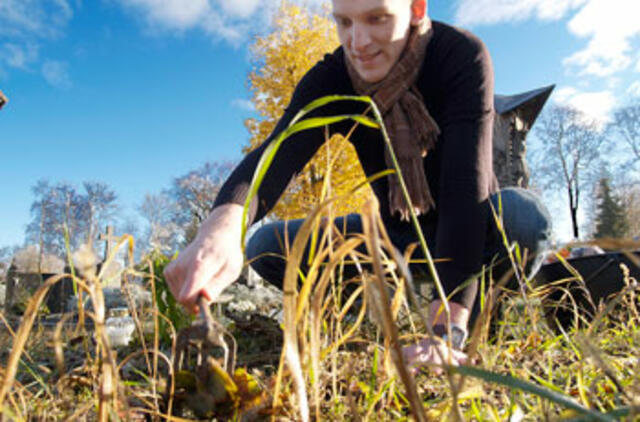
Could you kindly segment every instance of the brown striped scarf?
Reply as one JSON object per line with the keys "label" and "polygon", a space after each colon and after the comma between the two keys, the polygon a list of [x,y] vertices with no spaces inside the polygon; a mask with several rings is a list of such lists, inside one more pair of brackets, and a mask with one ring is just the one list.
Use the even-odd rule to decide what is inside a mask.
{"label": "brown striped scarf", "polygon": [[[355,91],[360,95],[366,95],[371,97],[380,110],[411,199],[411,205],[418,215],[426,213],[435,206],[425,174],[423,160],[427,153],[435,147],[435,143],[440,132],[439,127],[426,108],[422,96],[415,85],[420,69],[425,58],[427,45],[432,35],[431,21],[426,17],[420,26],[412,26],[406,46],[398,61],[382,81],[375,83],[369,83],[363,80],[347,59],[347,69]],[[391,174],[388,179],[390,211],[392,216],[398,211],[402,220],[408,221],[410,217],[409,209],[404,199],[398,177]],[[389,168],[394,168],[389,151],[385,149],[385,162]]]}

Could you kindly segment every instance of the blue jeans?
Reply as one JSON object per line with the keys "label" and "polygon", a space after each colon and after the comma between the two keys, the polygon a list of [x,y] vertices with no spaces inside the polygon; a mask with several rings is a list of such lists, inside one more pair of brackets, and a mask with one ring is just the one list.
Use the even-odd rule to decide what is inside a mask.
{"label": "blue jeans", "polygon": [[[502,204],[502,220],[507,239],[511,242],[518,242],[522,250],[527,249],[530,258],[525,268],[530,278],[539,270],[551,240],[551,216],[539,197],[530,191],[520,188],[506,188],[491,197],[492,204],[498,213],[500,197]],[[282,288],[286,262],[283,256],[283,249],[285,234],[288,238],[288,244],[292,245],[296,235],[304,220],[291,220],[270,223],[260,228],[250,239],[246,248],[247,259],[251,261],[252,268],[262,277],[275,286]],[[499,262],[493,269],[493,280],[498,280],[502,272],[509,270],[512,264],[506,259],[507,253],[504,247],[502,235],[498,230],[492,213],[490,213],[484,256],[484,264]],[[359,234],[363,232],[362,222],[358,213],[336,218],[334,224],[341,232]],[[405,230],[389,230],[389,235],[393,243],[400,251],[404,251],[409,244],[418,241],[412,227]],[[343,272],[344,280],[358,275],[358,270],[352,265],[345,265]],[[426,275],[425,264],[411,264],[410,269],[414,275]],[[434,248],[435,233],[425,233],[429,247]],[[308,244],[302,260],[302,266],[307,262],[309,249]],[[363,244],[361,252],[366,252]]]}

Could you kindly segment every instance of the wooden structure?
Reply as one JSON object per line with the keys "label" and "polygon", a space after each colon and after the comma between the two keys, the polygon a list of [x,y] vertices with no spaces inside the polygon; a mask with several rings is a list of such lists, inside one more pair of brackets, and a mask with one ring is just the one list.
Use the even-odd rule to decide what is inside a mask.
{"label": "wooden structure", "polygon": [[495,114],[493,136],[493,151],[494,171],[501,187],[515,186],[527,188],[529,183],[529,172],[526,160],[526,136],[532,127],[555,86],[555,85],[545,87],[515,95],[494,95],[494,102]]}

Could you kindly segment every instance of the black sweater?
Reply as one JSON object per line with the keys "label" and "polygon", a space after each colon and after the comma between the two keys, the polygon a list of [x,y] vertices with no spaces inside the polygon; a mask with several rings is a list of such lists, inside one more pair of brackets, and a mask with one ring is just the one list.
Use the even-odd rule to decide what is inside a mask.
{"label": "black sweater", "polygon": [[[424,160],[425,172],[437,208],[419,218],[424,229],[434,234],[435,247],[430,246],[434,258],[450,258],[449,262],[438,264],[438,272],[447,295],[481,269],[489,215],[488,197],[496,188],[492,165],[493,69],[488,51],[480,40],[468,32],[434,21],[432,39],[428,45],[424,63],[416,85],[424,97],[427,108],[442,131],[436,146]],[[213,207],[228,203],[244,204],[251,179],[260,157],[269,142],[286,127],[300,109],[315,99],[328,95],[356,95],[346,70],[344,52],[341,47],[314,66],[297,85],[288,107],[268,140],[243,159],[223,186]],[[250,218],[253,222],[261,219],[274,205],[292,179],[312,157],[325,140],[323,130],[318,129],[299,133],[284,141],[258,192],[258,199],[252,203]],[[366,175],[370,176],[387,168],[384,158],[384,142],[379,130],[359,126],[350,137]],[[408,224],[389,214],[388,187],[386,177],[371,184],[379,201],[382,218],[388,228],[400,228]],[[365,106],[352,102],[339,102],[324,107],[314,115],[354,114],[364,111]],[[470,308],[476,296],[477,282],[472,282],[451,299]],[[331,130],[345,133],[353,124],[335,124]]]}

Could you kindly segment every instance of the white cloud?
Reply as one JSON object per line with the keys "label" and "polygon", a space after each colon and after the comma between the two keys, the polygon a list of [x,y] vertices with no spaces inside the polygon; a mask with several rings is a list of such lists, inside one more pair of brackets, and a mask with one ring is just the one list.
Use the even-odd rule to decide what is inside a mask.
{"label": "white cloud", "polygon": [[2,0],[0,3],[0,35],[7,37],[32,38],[45,38],[54,37],[60,35],[61,31],[71,18],[73,16],[73,12],[67,0]]}
{"label": "white cloud", "polygon": [[181,0],[116,0],[124,7],[140,15],[148,24],[148,28],[154,31],[162,30],[177,31],[183,31],[199,29],[215,38],[219,38],[236,44],[242,37],[248,26],[248,18],[254,14],[258,5],[258,0],[191,0],[187,1]]}
{"label": "white cloud", "polygon": [[[281,0],[144,0],[114,0],[119,4],[138,15],[148,24],[148,28],[153,31],[160,31],[165,30],[174,31],[201,30],[215,39],[220,39],[237,44],[250,38],[251,34],[261,31],[268,27],[271,18],[279,6]],[[292,0],[291,3],[300,3],[308,7],[316,7],[321,4],[325,4],[328,0]]]}
{"label": "white cloud", "polygon": [[237,98],[239,99],[233,99],[231,103],[233,107],[246,111],[254,112],[256,111],[255,106],[250,100],[242,99]]}
{"label": "white cloud", "polygon": [[[4,44],[0,45],[0,73],[7,77],[9,68],[24,70],[30,70],[32,65],[38,63],[42,42],[60,37],[73,15],[73,11],[68,0],[0,0],[0,38],[7,40]],[[46,62],[43,66],[43,76],[47,77],[44,71],[46,66],[48,76],[54,74],[56,66],[51,67]],[[60,76],[59,82],[64,84],[65,79]]]}
{"label": "white cloud", "polygon": [[237,23],[232,24],[228,23],[224,17],[216,13],[211,13],[203,19],[201,26],[204,31],[215,38],[221,38],[234,44],[239,42],[246,34],[248,26],[247,24]]}
{"label": "white cloud", "polygon": [[458,25],[493,24],[503,22],[514,22],[527,20],[532,18],[536,18],[542,20],[557,20],[562,18],[570,11],[584,4],[588,0],[459,0],[456,5],[455,20]]}
{"label": "white cloud", "polygon": [[21,45],[9,42],[4,44],[0,49],[0,63],[4,62],[10,67],[22,69],[27,69],[28,65],[36,61],[38,56],[38,45],[31,43],[26,43]]}
{"label": "white cloud", "polygon": [[609,121],[613,110],[617,104],[616,98],[611,91],[603,91],[589,92],[581,91],[573,87],[564,87],[559,89],[553,94],[553,101],[559,104],[571,106],[581,111],[588,117],[595,120],[602,125]]}
{"label": "white cloud", "polygon": [[625,69],[629,67],[634,59],[630,56],[638,48],[633,48],[631,43],[634,38],[640,34],[640,2],[636,0],[591,0],[571,19],[568,25],[569,31],[580,38],[590,38],[587,47],[564,60],[565,65],[579,67],[579,73],[597,76],[608,76]]}
{"label": "white cloud", "polygon": [[242,18],[247,18],[254,14],[259,4],[259,0],[218,0],[218,2],[225,13],[231,16]]}
{"label": "white cloud", "polygon": [[120,3],[126,7],[142,12],[145,18],[149,24],[154,25],[158,24],[171,29],[183,30],[188,29],[198,24],[210,11],[210,7],[207,0],[191,0],[187,1],[181,0],[119,0]]}
{"label": "white cloud", "polygon": [[627,88],[627,92],[630,96],[635,97],[640,97],[640,80],[636,80]]}
{"label": "white cloud", "polygon": [[[577,71],[578,75],[609,76],[626,69],[637,59],[635,52],[640,48],[632,44],[640,34],[640,1],[636,0],[459,0],[456,5],[456,22],[461,25],[492,24],[536,19],[545,21],[562,19],[571,14],[567,27],[568,31],[576,37],[588,39],[586,47],[567,57],[562,64]],[[640,72],[640,62],[638,66]]]}
{"label": "white cloud", "polygon": [[42,66],[42,73],[46,81],[51,85],[58,88],[66,89],[71,87],[71,79],[69,75],[67,63],[51,60],[46,60]]}

